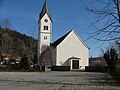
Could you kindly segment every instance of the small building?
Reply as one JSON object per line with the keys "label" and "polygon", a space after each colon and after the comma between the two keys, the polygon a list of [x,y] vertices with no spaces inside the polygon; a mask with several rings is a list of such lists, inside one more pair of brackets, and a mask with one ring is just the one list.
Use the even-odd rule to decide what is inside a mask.
{"label": "small building", "polygon": [[21,57],[20,56],[16,56],[15,54],[1,53],[0,56],[3,58],[0,60],[0,64],[11,64],[20,63],[21,59]]}
{"label": "small building", "polygon": [[5,53],[1,53],[1,55],[0,55],[2,59],[2,60],[6,60],[6,61],[10,60],[10,57],[14,56],[11,54]]}

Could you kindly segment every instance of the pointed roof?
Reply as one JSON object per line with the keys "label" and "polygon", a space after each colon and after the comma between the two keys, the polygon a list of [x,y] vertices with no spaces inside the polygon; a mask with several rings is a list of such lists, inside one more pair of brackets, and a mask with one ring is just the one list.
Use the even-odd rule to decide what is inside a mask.
{"label": "pointed roof", "polygon": [[43,16],[47,13],[51,21],[52,21],[52,18],[50,13],[48,9],[48,5],[46,1],[45,2],[43,6],[42,10],[39,16],[39,17],[41,20]]}
{"label": "pointed roof", "polygon": [[90,49],[82,40],[78,34],[73,30],[75,29],[73,29],[67,33],[63,36],[54,42],[52,44],[53,47],[55,47],[59,45],[71,32],[74,32],[75,34],[82,43],[86,48]]}
{"label": "pointed roof", "polygon": [[52,46],[55,47],[61,43],[68,35],[72,30],[70,31],[63,36],[59,38],[59,39],[52,43]]}

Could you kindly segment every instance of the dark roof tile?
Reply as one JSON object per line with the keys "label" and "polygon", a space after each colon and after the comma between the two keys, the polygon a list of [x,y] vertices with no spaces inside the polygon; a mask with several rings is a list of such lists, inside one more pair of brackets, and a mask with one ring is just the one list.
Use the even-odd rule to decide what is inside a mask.
{"label": "dark roof tile", "polygon": [[51,21],[52,21],[52,17],[48,9],[48,6],[46,0],[43,6],[42,10],[39,16],[39,19],[43,19],[41,18],[47,13]]}
{"label": "dark roof tile", "polygon": [[61,37],[57,40],[50,45],[54,47],[55,47],[61,43],[68,35],[72,30],[70,31],[63,36]]}

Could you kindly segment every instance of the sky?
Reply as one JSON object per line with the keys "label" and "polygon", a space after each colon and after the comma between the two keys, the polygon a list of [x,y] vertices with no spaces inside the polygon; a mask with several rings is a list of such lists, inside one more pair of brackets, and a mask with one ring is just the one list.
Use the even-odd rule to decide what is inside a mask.
{"label": "sky", "polygon": [[[100,56],[100,49],[106,47],[107,45],[107,43],[101,46],[102,42],[97,41],[93,39],[88,39],[89,37],[88,33],[90,33],[92,29],[91,28],[91,23],[93,23],[95,19],[93,14],[90,14],[86,9],[86,7],[92,3],[91,0],[47,0],[48,5],[50,13],[51,13],[53,22],[52,35],[52,42],[53,42],[65,34],[69,31],[73,29],[75,29],[75,30],[81,38],[87,45],[90,49],[90,58],[91,56],[95,57]],[[12,24],[13,29],[23,34],[25,34],[29,36],[32,36],[37,39],[38,27],[38,17],[41,10],[45,1],[46,0],[0,0],[0,21],[4,19],[4,18],[8,18],[9,19],[11,24]]]}

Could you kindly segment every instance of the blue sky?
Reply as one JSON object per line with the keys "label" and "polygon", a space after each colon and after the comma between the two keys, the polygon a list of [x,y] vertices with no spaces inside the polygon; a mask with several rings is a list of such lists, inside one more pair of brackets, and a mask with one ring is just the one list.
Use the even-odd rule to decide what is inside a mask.
{"label": "blue sky", "polygon": [[[102,48],[106,46],[106,44],[105,44],[100,47],[98,46],[100,46],[102,42],[96,41],[93,39],[86,39],[90,36],[86,33],[90,33],[91,31],[90,23],[94,22],[94,15],[90,14],[86,9],[86,6],[91,4],[91,0],[47,0],[48,5],[50,13],[51,13],[53,21],[53,30],[52,28],[53,33],[52,37],[52,41],[54,41],[72,29],[76,29],[75,30],[80,36],[83,40],[90,48],[90,56],[99,56],[100,54],[100,48]],[[12,25],[15,30],[27,35],[32,36],[33,36],[36,38],[37,38],[38,28],[38,19],[39,13],[40,13],[45,0],[0,0],[0,20],[3,20],[4,18],[8,18],[10,21]]]}

